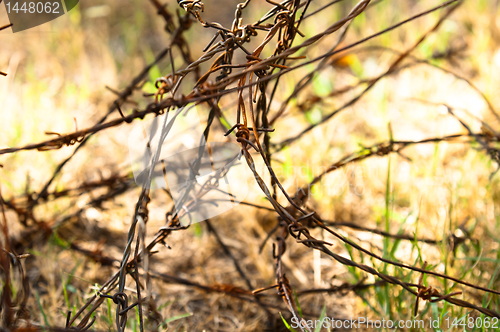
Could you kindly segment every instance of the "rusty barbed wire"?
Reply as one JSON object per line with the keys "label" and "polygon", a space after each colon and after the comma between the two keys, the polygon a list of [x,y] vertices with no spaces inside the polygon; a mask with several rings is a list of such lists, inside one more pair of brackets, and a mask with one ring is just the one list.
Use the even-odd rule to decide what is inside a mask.
{"label": "rusty barbed wire", "polygon": [[[38,193],[28,190],[24,196],[4,201],[0,194],[4,225],[4,238],[8,239],[4,207],[13,210],[26,228],[30,219],[34,223],[31,234],[43,230],[48,234],[67,221],[82,214],[87,207],[99,207],[132,188],[131,175],[114,176],[72,188],[49,191],[51,185],[64,166],[85,144],[91,136],[101,131],[153,115],[172,113],[178,114],[193,105],[206,104],[210,109],[203,137],[207,140],[215,120],[223,116],[218,103],[223,96],[236,95],[236,120],[226,132],[228,138],[234,131],[234,141],[240,145],[242,154],[258,185],[271,205],[268,209],[277,213],[275,231],[279,232],[273,244],[273,257],[275,261],[275,285],[257,289],[209,221],[207,225],[226,255],[231,259],[247,289],[234,285],[224,284],[204,285],[185,279],[158,273],[150,269],[149,260],[158,244],[165,244],[170,234],[190,228],[192,211],[210,191],[217,190],[218,181],[223,177],[223,171],[218,171],[198,187],[190,184],[180,200],[183,207],[180,211],[171,206],[166,214],[164,226],[158,229],[152,240],[147,244],[145,233],[149,217],[148,205],[153,198],[148,188],[142,190],[137,201],[123,256],[120,260],[109,256],[99,250],[87,250],[74,243],[69,244],[71,249],[89,258],[118,270],[74,315],[68,314],[65,329],[89,330],[95,322],[95,313],[105,299],[111,299],[116,306],[115,321],[117,331],[124,331],[130,310],[138,306],[140,331],[144,330],[146,311],[158,316],[150,294],[150,277],[198,288],[206,291],[223,293],[253,302],[265,310],[282,307],[260,301],[261,291],[273,288],[297,322],[303,322],[294,298],[294,288],[286,275],[282,257],[287,248],[287,239],[294,239],[296,243],[324,253],[343,265],[350,266],[379,278],[372,284],[346,284],[336,288],[299,291],[298,294],[321,292],[343,292],[390,284],[399,286],[415,296],[414,315],[418,313],[420,300],[434,302],[445,301],[457,306],[476,310],[490,317],[500,317],[496,311],[456,298],[461,292],[442,294],[435,287],[423,285],[424,274],[451,281],[463,286],[494,294],[500,292],[426,269],[426,264],[421,268],[385,259],[335,232],[331,227],[344,226],[393,238],[437,244],[437,240],[416,238],[408,235],[390,233],[346,223],[325,221],[306,204],[310,189],[326,175],[351,163],[395,153],[404,158],[402,151],[411,145],[442,142],[480,143],[488,155],[500,164],[498,144],[500,135],[490,128],[488,132],[474,133],[466,123],[458,119],[468,133],[410,141],[391,140],[366,147],[339,160],[292,195],[287,193],[273,169],[273,147],[279,150],[330,119],[340,111],[355,104],[379,81],[410,65],[402,63],[407,59],[416,59],[411,53],[450,16],[463,1],[450,0],[352,44],[339,48],[351,21],[370,8],[371,0],[360,0],[346,16],[323,31],[293,46],[297,36],[307,38],[299,28],[303,20],[338,2],[334,1],[306,15],[311,1],[286,0],[279,3],[266,0],[273,8],[259,20],[251,24],[244,24],[243,11],[252,2],[248,0],[237,5],[232,26],[227,28],[216,22],[208,22],[203,19],[204,3],[199,0],[178,0],[176,4],[186,12],[183,16],[177,11],[177,24],[169,10],[157,0],[150,0],[166,23],[165,29],[171,37],[167,47],[130,84],[111,105],[106,115],[94,126],[67,134],[46,132],[56,138],[22,147],[0,149],[0,156],[26,150],[48,151],[78,144],[71,156],[59,165],[51,178]],[[284,115],[289,102],[310,83],[315,73],[330,64],[332,57],[416,19],[443,8],[448,8],[434,26],[404,52],[400,53],[384,73],[374,78],[360,82],[355,86],[368,85],[363,92],[338,109],[323,117],[321,121],[306,128],[298,135],[277,144],[272,142],[269,133],[275,130],[274,126]],[[418,283],[412,284],[368,266],[334,253],[328,248],[332,243],[312,237],[310,230],[318,227],[331,234],[338,240],[375,259],[401,269],[420,272]],[[89,201],[87,206],[49,221],[36,219],[33,208],[57,199],[78,197],[102,188],[108,189],[106,193]],[[150,69],[165,56],[170,56],[170,73],[155,80],[156,93],[146,96],[154,99],[144,110],[134,108],[127,116],[121,109],[127,103],[134,104],[130,97],[141,85]],[[316,69],[301,79],[289,97],[284,99],[280,108],[271,116],[271,105],[278,83],[268,93],[268,83],[304,66],[320,61]],[[189,42],[183,34],[197,22],[204,28],[215,30],[215,34],[198,59],[192,60]],[[293,55],[318,43],[324,37],[342,29],[338,43],[327,52],[313,59],[298,63],[304,57]],[[9,292],[3,292],[4,326],[16,328],[17,322],[10,311],[12,299]],[[6,244],[0,259],[5,274],[20,258],[10,250],[10,244]],[[346,91],[349,87],[325,97],[312,96],[297,105],[299,109],[307,110],[324,99]],[[30,291],[22,266],[18,264],[25,293],[19,302],[24,309]],[[258,173],[255,161],[258,157],[264,161],[272,186],[267,185],[264,175]],[[180,93],[188,75],[194,75],[194,83],[187,96]],[[175,68],[173,48],[181,53],[185,68]],[[132,278],[136,299],[129,295],[125,287],[128,277]],[[262,33],[266,34],[252,52],[246,48]],[[199,171],[202,152],[190,170],[192,177]],[[246,62],[234,64],[235,52],[242,52]],[[201,75],[201,67],[211,61],[210,68]],[[278,195],[285,196],[287,207],[279,203]],[[121,113],[119,118],[107,120],[114,111]],[[184,216],[190,219],[189,225],[183,225],[180,221]],[[301,331],[310,331],[306,324],[299,324]],[[486,97],[482,94],[493,114],[495,110]],[[263,23],[273,18],[273,23]],[[434,56],[446,57],[445,53]]]}

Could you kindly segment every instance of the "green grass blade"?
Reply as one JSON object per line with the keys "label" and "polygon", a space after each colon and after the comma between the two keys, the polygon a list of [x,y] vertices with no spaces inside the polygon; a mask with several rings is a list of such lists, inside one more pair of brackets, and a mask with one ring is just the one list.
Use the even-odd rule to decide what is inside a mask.
{"label": "green grass blade", "polygon": [[295,332],[297,331],[293,329],[288,323],[282,315],[280,311],[280,315],[284,324],[289,331],[291,331]]}
{"label": "green grass blade", "polygon": [[319,319],[320,323],[320,325],[315,328],[314,332],[320,332],[321,330],[322,324],[323,326],[323,321],[326,315],[326,305],[324,305],[322,309],[322,311]]}

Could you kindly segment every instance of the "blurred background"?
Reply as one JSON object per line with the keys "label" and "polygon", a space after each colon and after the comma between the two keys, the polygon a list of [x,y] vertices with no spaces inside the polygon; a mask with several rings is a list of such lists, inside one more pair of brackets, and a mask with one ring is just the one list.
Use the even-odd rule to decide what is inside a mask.
{"label": "blurred background", "polygon": [[[437,245],[385,239],[375,234],[339,227],[338,232],[366,248],[390,254],[392,258],[415,266],[426,260],[435,270],[498,290],[500,261],[499,174],[491,176],[497,167],[478,144],[443,142],[414,145],[404,150],[404,156],[375,157],[345,167],[324,177],[308,204],[319,212],[324,220],[348,223],[440,240]],[[281,183],[292,193],[344,156],[391,138],[390,126],[394,140],[407,141],[467,133],[459,121],[449,113],[446,104],[475,132],[487,133],[484,122],[497,131],[500,125],[481,94],[497,109],[500,104],[500,16],[497,1],[466,1],[407,58],[407,67],[383,79],[358,102],[274,156]],[[117,97],[113,91],[121,91],[166,46],[169,39],[163,20],[148,1],[82,0],[76,8],[53,21],[22,32],[0,31],[0,69],[9,75],[0,79],[0,148],[17,147],[54,138],[44,132],[68,133],[95,125]],[[88,204],[106,190],[102,189],[41,204],[35,210],[38,221],[49,226],[65,220],[44,239],[24,237],[26,229],[12,209],[7,211],[10,233],[30,256],[24,260],[34,296],[29,302],[33,319],[46,326],[62,325],[68,310],[75,312],[116,269],[70,249],[72,244],[120,260],[140,189],[136,186],[100,206]],[[358,83],[384,73],[396,58],[396,53],[409,49],[425,32],[432,28],[443,12],[436,11],[332,58],[328,68],[318,73],[311,86],[292,100],[283,119],[276,124],[272,139],[275,144],[294,136],[360,93],[364,87]],[[159,283],[153,292],[170,331],[263,331],[268,315],[255,304],[171,282]],[[173,233],[166,248],[153,258],[159,272],[192,280],[203,284],[245,287],[231,261],[203,222],[182,233]],[[243,206],[213,219],[221,239],[232,251],[257,288],[273,285],[275,280],[271,241],[259,252],[259,248],[276,223],[276,213]],[[396,319],[411,318],[415,298],[399,288],[382,286],[344,293],[308,294],[298,296],[304,314],[317,319],[325,307],[327,317],[351,318],[361,316]],[[126,141],[132,126],[125,124],[93,135],[83,151],[74,156],[50,187],[54,192],[116,175],[131,174]],[[0,184],[4,200],[23,199],[25,192],[37,192],[49,179],[59,163],[72,154],[74,146],[46,152],[24,151],[0,156]],[[373,278],[291,241],[284,259],[289,279],[298,290],[377,282]],[[342,45],[350,44],[441,3],[434,0],[383,1],[376,1],[353,22]],[[356,2],[345,0],[331,6],[303,22],[300,29],[308,38],[323,30],[348,13]],[[374,261],[316,229],[314,235],[334,243],[333,251],[361,263],[371,265],[409,281],[417,282],[417,276]],[[142,94],[155,92],[154,80],[170,73],[168,58],[152,68],[140,91],[136,91],[124,111],[143,109],[153,99]],[[238,1],[205,1],[204,21],[231,26]],[[300,79],[316,67],[313,63],[282,78],[270,113],[277,112]],[[155,191],[150,205],[149,239],[164,223],[169,198],[162,191]],[[196,23],[185,34],[194,59],[200,57],[214,32]],[[438,302],[421,304],[422,317],[461,317],[470,311]],[[273,7],[262,0],[253,0],[244,11],[243,22],[253,22]],[[499,297],[467,290],[462,298],[499,310]],[[338,33],[328,36],[302,54],[311,59],[331,48],[339,38]],[[114,330],[111,313],[115,309],[110,303],[99,312],[96,330]],[[222,98],[221,105],[230,120],[235,122],[234,95]],[[458,286],[429,278],[428,282],[445,291],[460,290]],[[246,200],[261,205],[271,206],[257,189]],[[272,311],[276,330],[287,330],[277,310]],[[185,12],[172,0],[164,1],[171,12]],[[5,6],[0,4],[0,26],[8,23]],[[314,0],[310,12],[328,3]],[[180,53],[174,58],[177,68],[184,66]],[[129,319],[130,330],[137,330],[137,320]],[[254,48],[263,40],[261,35],[249,45]],[[223,130],[213,133],[213,141],[222,137]],[[202,72],[209,70],[210,63],[202,64]],[[201,109],[205,122],[209,113]],[[306,39],[298,36],[295,45]]]}

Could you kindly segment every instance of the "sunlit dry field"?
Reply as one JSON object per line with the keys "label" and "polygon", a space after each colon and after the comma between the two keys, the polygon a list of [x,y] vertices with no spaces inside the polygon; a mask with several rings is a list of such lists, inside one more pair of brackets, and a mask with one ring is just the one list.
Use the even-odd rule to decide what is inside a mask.
{"label": "sunlit dry field", "polygon": [[[316,1],[212,1],[132,0],[85,0],[67,14],[30,30],[14,33],[8,28],[0,31],[0,84],[0,149],[2,312],[3,331],[60,331],[72,328],[105,331],[278,331],[395,330],[385,326],[358,324],[363,320],[401,322],[425,321],[423,326],[403,326],[397,330],[432,331],[488,331],[500,327],[499,177],[500,157],[500,20],[498,1]],[[240,155],[236,165],[225,173],[218,170],[183,187],[173,186],[168,174],[198,174],[202,157],[179,169],[161,162],[141,183],[132,151],[146,146],[133,135],[155,119],[160,126],[167,115],[180,123],[186,114],[196,114],[195,134],[184,135],[180,143],[194,147],[208,143],[213,168],[212,149],[223,143]],[[8,23],[6,7],[0,4],[0,27]],[[224,199],[209,199],[214,191]],[[181,163],[180,154],[169,159]]]}

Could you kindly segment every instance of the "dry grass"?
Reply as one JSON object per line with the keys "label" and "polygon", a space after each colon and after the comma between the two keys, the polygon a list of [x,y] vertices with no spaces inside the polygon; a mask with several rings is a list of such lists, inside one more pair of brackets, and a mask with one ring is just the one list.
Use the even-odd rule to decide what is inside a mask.
{"label": "dry grass", "polygon": [[[401,154],[378,151],[380,155],[350,162],[323,177],[300,208],[315,212],[331,229],[373,253],[420,269],[427,260],[427,269],[492,289],[498,290],[499,200],[497,165],[478,141],[486,139],[489,147],[496,150],[499,123],[478,90],[496,107],[500,101],[497,92],[500,81],[500,38],[496,4],[488,1],[465,1],[389,74],[380,79],[361,99],[320,126],[318,121],[364,91],[367,81],[386,72],[402,52],[411,48],[444,14],[447,8],[426,15],[336,56],[297,97],[290,100],[283,115],[274,123],[272,164],[283,187],[291,196],[331,165],[352,153],[356,158],[367,154],[366,146],[393,141],[418,141],[469,132],[457,119],[461,119],[477,136],[407,146]],[[167,235],[166,246],[156,245],[147,269],[139,268],[141,284],[151,288],[151,299],[142,303],[146,330],[153,330],[158,322],[168,322],[168,331],[286,331],[280,312],[287,321],[301,312],[305,319],[318,319],[326,307],[326,316],[351,320],[364,315],[374,319],[412,319],[416,297],[397,285],[384,285],[384,279],[347,265],[290,237],[282,241],[275,232],[260,252],[264,239],[278,226],[279,216],[254,180],[246,201],[268,209],[242,205],[218,216]],[[1,239],[5,248],[10,237],[10,253],[30,255],[22,260],[30,288],[25,315],[10,329],[64,327],[68,310],[73,316],[120,267],[130,226],[135,227],[134,207],[141,193],[130,172],[127,141],[135,121],[101,131],[90,138],[49,187],[51,194],[70,188],[86,188],[40,200],[30,207],[27,192],[35,199],[60,162],[70,156],[78,144],[47,152],[19,151],[0,155],[1,188],[9,234]],[[0,149],[53,139],[43,132],[72,133],[77,129],[92,128],[117,98],[105,85],[121,92],[166,45],[171,35],[164,31],[165,22],[149,2],[86,1],[56,21],[17,34],[1,30],[0,69],[9,75],[0,79]],[[376,1],[352,22],[341,48],[441,3],[427,0],[416,2]],[[303,221],[312,237],[332,243],[331,252],[408,283],[416,284],[421,274],[380,262],[336,238],[312,220]],[[426,274],[424,281],[444,294],[462,291],[456,298],[498,313],[500,304],[498,296]],[[295,36],[294,47],[346,16],[356,3],[343,0],[301,23],[300,29],[306,37]],[[165,214],[172,209],[172,201],[164,190],[153,190],[148,208],[147,234],[138,240],[147,245],[156,238],[157,231],[168,223]],[[132,114],[132,107],[143,111],[154,99],[141,94],[155,91],[154,80],[172,73],[168,55],[145,76],[146,84],[129,98],[138,104],[121,103],[125,115]],[[271,107],[270,119],[278,112],[301,78],[315,70],[316,62],[281,76]],[[477,311],[441,301],[432,303],[420,301],[420,317],[486,317]],[[193,24],[184,34],[193,59],[199,59],[215,30],[204,28],[192,16]],[[205,2],[204,20],[231,27],[237,1]],[[116,304],[106,298],[96,310],[92,330],[116,330]],[[324,54],[339,40],[339,31],[294,55],[307,55],[306,59],[286,62],[292,66]],[[275,285],[287,288],[289,282],[300,304],[290,307],[274,288],[262,293],[258,299],[248,291]],[[243,12],[243,25],[253,22],[274,6],[253,0]],[[224,95],[218,102],[230,126],[236,123],[236,93]],[[437,244],[394,239],[375,234],[372,230],[436,240]],[[124,289],[131,304],[138,299],[131,265]],[[215,120],[208,141],[224,141],[224,122]],[[127,331],[141,330],[137,307],[129,310]],[[249,148],[263,178],[271,189],[271,180],[258,153]],[[12,266],[13,296],[21,299],[21,278]],[[197,80],[191,72],[179,88],[187,97]],[[267,33],[261,30],[244,48],[254,51]],[[204,129],[211,107],[205,101],[198,106]],[[285,147],[278,143],[298,135],[311,124],[316,127]],[[177,48],[173,53],[176,70],[187,67]],[[273,245],[287,244],[284,254],[273,258]],[[234,54],[234,64],[248,62],[239,48]],[[276,36],[260,57],[270,57],[276,43]],[[290,209],[288,200],[278,191],[277,204]],[[327,1],[313,1],[307,11],[312,13]],[[207,71],[215,58],[199,66],[201,74]],[[0,7],[0,25],[8,20],[4,8]],[[5,278],[5,253],[2,257],[3,285],[10,284]],[[168,11],[174,14],[178,4],[168,0]],[[329,288],[329,291],[301,294],[305,290]],[[107,121],[121,118],[116,110]],[[269,102],[273,80],[266,89]],[[72,325],[79,325],[88,309]],[[2,310],[3,324],[8,311]],[[217,73],[209,78],[214,85]],[[179,7],[180,15],[189,15]]]}

